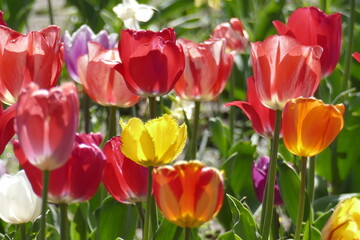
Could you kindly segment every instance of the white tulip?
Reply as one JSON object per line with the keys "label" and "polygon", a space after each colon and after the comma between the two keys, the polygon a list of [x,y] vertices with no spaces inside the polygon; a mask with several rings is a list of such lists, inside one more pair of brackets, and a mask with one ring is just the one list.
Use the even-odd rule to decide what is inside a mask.
{"label": "white tulip", "polygon": [[41,198],[36,196],[26,175],[23,169],[15,175],[6,174],[0,177],[0,218],[4,221],[11,224],[19,224],[29,222],[34,220],[40,215],[41,211]]}

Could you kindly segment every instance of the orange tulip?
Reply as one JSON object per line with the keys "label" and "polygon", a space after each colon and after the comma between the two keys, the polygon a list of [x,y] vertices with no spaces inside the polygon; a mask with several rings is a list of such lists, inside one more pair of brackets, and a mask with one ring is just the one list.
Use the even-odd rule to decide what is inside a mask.
{"label": "orange tulip", "polygon": [[191,161],[187,162],[181,161],[171,166],[165,166],[154,169],[153,176],[153,192],[158,206],[166,219],[184,228],[194,228],[212,219],[219,211],[222,205],[224,192],[223,177],[221,173],[216,168],[207,167],[198,161]]}
{"label": "orange tulip", "polygon": [[313,98],[296,98],[288,101],[285,106],[283,114],[283,135],[284,143],[288,150],[292,153],[299,156],[308,157],[316,155],[325,149],[335,138],[343,127],[344,123],[343,116],[345,109],[344,104],[330,105],[325,104],[321,101]]}

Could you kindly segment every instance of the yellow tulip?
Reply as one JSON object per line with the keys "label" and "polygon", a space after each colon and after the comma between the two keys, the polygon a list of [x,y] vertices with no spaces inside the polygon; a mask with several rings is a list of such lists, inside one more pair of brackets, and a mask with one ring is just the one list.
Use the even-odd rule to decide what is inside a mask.
{"label": "yellow tulip", "polygon": [[341,202],[336,206],[335,210],[323,228],[321,238],[323,240],[355,240],[360,239],[360,200],[356,198],[351,198],[345,200]]}
{"label": "yellow tulip", "polygon": [[171,117],[166,114],[161,117],[149,121],[144,124],[139,118],[131,118],[128,123],[120,122],[123,130],[121,136],[123,144],[122,149],[123,154],[130,159],[139,164],[146,167],[164,165],[169,163],[175,159],[182,151],[185,145],[187,137],[187,129],[185,124],[178,126],[177,122]]}
{"label": "yellow tulip", "polygon": [[283,122],[282,131],[284,143],[287,149],[292,153],[299,156],[308,157],[316,155],[325,149],[335,138],[343,127],[344,123],[343,116],[345,109],[344,104],[330,105],[325,104],[321,101],[313,98],[304,98],[300,97],[287,101],[283,113]]}

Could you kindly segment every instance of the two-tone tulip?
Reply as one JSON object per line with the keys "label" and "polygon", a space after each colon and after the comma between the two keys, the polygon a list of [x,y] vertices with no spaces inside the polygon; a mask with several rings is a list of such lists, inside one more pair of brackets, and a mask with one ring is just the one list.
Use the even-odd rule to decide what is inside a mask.
{"label": "two-tone tulip", "polygon": [[222,205],[224,194],[224,182],[222,174],[215,168],[205,166],[199,161],[180,161],[171,166],[164,166],[154,169],[153,174],[153,192],[158,207],[166,219],[183,228],[194,228],[212,219],[219,211]]}
{"label": "two-tone tulip", "polygon": [[4,149],[15,133],[14,124],[15,115],[16,111],[16,104],[13,104],[13,105],[9,107],[4,110],[2,106],[0,104],[0,154],[3,153]]}

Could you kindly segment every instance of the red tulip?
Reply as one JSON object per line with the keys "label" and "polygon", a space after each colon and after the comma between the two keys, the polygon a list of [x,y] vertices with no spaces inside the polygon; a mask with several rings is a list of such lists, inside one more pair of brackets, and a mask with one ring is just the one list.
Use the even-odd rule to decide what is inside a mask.
{"label": "red tulip", "polygon": [[[85,201],[91,198],[96,192],[101,181],[106,158],[98,146],[102,139],[101,134],[77,134],[74,146],[73,146],[71,155],[65,165],[50,172],[49,187],[49,192],[48,194],[49,202],[56,203],[68,203],[66,204]],[[42,171],[41,171],[30,163],[17,140],[13,141],[14,152],[20,164],[25,171],[34,191],[38,196],[42,196]]]}
{"label": "red tulip", "polygon": [[102,180],[106,188],[111,195],[118,201],[124,203],[132,203],[141,202],[146,200],[147,189],[147,185],[148,169],[136,163],[130,159],[124,156],[124,155],[121,151],[121,145],[122,145],[120,137],[112,137],[104,146],[103,150],[105,155],[107,159]]}
{"label": "red tulip", "polygon": [[14,126],[15,112],[16,108],[16,104],[13,105],[4,110],[3,109],[1,103],[0,106],[0,154],[2,154],[7,144],[15,134]]}
{"label": "red tulip", "polygon": [[228,79],[232,70],[233,62],[233,58],[231,54],[226,54],[225,49],[225,39],[211,39],[199,44],[197,44],[189,40],[181,39],[178,41],[183,47],[185,55],[185,61],[186,63],[183,75],[175,86],[175,91],[180,98],[188,100],[205,101],[210,101],[217,97],[222,92],[226,85]]}
{"label": "red tulip", "polygon": [[249,39],[248,38],[248,34],[244,28],[241,21],[237,18],[232,18],[231,17],[230,22],[223,23],[216,26],[213,31],[211,37],[219,39],[220,38],[224,38],[226,41],[226,46],[228,50],[232,52],[239,53],[243,52],[246,47],[248,44]]}
{"label": "red tulip", "polygon": [[242,109],[246,115],[251,121],[254,129],[258,134],[272,139],[274,133],[276,112],[273,110],[264,106],[260,101],[257,95],[255,87],[255,82],[253,77],[247,78],[247,102],[243,101],[236,101],[230,102],[225,104],[226,107],[231,106],[236,106]]}
{"label": "red tulip", "polygon": [[31,82],[35,82],[39,87],[48,89],[56,85],[62,68],[63,48],[60,37],[60,28],[56,26],[50,26],[40,31],[36,31],[23,35],[5,26],[0,26],[0,86],[0,101],[9,104],[15,103],[22,90]]}
{"label": "red tulip", "polygon": [[79,106],[76,86],[72,83],[65,83],[59,87],[55,87],[49,90],[40,89],[34,84],[30,84],[19,97],[16,111],[15,124],[17,134],[22,148],[31,163],[42,170],[53,170],[63,165],[67,160],[71,153],[73,146],[75,137],[75,133],[78,126],[78,120]]}
{"label": "red tulip", "polygon": [[290,36],[279,36],[275,35],[269,37],[262,42],[257,42],[251,43],[251,57],[257,94],[261,102],[266,106],[275,110],[283,108],[287,100],[301,96],[308,97],[312,96],[316,90],[320,82],[321,72],[320,58],[322,50],[320,46],[303,46]]}
{"label": "red tulip", "polygon": [[93,100],[101,105],[108,106],[114,106],[126,108],[135,105],[141,98],[129,91],[121,74],[112,68],[112,61],[120,61],[118,50],[114,49],[108,50],[102,47],[101,44],[94,42],[89,42],[88,47],[89,53],[78,58],[78,72],[80,80],[86,92],[90,97]]}
{"label": "red tulip", "polygon": [[356,52],[355,51],[352,55],[360,64],[360,53]]}
{"label": "red tulip", "polygon": [[122,62],[115,67],[123,76],[129,89],[134,93],[140,96],[156,96],[163,95],[171,91],[183,72],[185,63],[184,55],[181,46],[176,43],[176,35],[173,29],[169,28],[159,32],[146,31],[144,30],[138,31],[130,29],[122,30],[119,45],[119,49],[120,57]]}
{"label": "red tulip", "polygon": [[274,21],[273,24],[280,35],[287,35],[293,37],[302,44],[312,46],[319,45],[324,49],[320,59],[321,63],[322,73],[325,77],[331,74],[339,60],[340,56],[342,30],[341,13],[337,13],[328,15],[315,7],[304,7],[296,10],[291,14],[286,25],[278,21]]}
{"label": "red tulip", "polygon": [[3,14],[4,14],[1,10],[0,13],[0,25],[7,26],[7,25],[4,19],[3,18]]}

